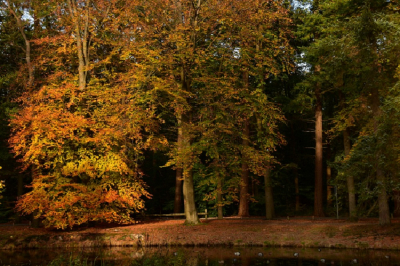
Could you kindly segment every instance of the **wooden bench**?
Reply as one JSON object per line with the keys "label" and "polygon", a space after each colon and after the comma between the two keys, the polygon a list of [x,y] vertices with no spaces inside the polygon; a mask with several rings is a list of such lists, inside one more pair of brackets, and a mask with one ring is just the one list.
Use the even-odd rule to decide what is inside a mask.
{"label": "wooden bench", "polygon": [[[170,217],[181,216],[185,216],[185,213],[174,213],[170,214],[147,214],[144,216],[155,217]],[[198,216],[205,216],[205,219],[209,218],[208,217],[208,212],[206,208],[205,211],[202,213],[198,213]]]}

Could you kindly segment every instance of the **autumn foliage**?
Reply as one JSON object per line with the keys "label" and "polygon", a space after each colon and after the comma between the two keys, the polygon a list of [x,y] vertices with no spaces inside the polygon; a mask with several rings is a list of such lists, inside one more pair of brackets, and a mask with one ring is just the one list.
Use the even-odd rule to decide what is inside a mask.
{"label": "autumn foliage", "polygon": [[[19,100],[23,109],[12,119],[13,133],[10,142],[16,155],[20,157],[25,170],[31,169],[33,178],[31,186],[32,190],[19,199],[17,209],[25,214],[34,213],[36,217],[44,218],[45,225],[61,228],[98,220],[123,223],[132,222],[131,213],[143,209],[143,197],[151,196],[146,192],[137,164],[142,150],[154,146],[156,142],[150,137],[157,126],[154,119],[154,110],[152,106],[151,95],[133,74],[127,81],[124,75],[130,75],[126,69],[140,73],[140,68],[135,66],[132,59],[127,58],[120,54],[121,48],[124,44],[123,32],[118,31],[118,20],[111,20],[103,14],[115,8],[115,2],[98,2],[86,6],[82,3],[67,1],[68,3],[55,2],[52,15],[59,20],[64,30],[34,41],[37,53],[36,66],[40,75],[40,83],[33,89],[25,92]],[[83,67],[78,61],[79,54],[85,54]],[[67,4],[72,4],[76,10],[72,10],[68,13]],[[82,36],[76,37],[76,27]],[[85,82],[82,87],[82,75]],[[112,69],[119,68],[119,73]]]}
{"label": "autumn foliage", "polygon": [[[180,212],[183,204],[187,224],[199,224],[197,209],[207,208],[221,219],[226,214],[244,217],[255,214],[272,219],[276,210],[281,216],[311,214],[314,201],[314,216],[337,215],[332,198],[334,185],[338,195],[337,204],[353,221],[364,215],[379,215],[381,225],[390,223],[392,213],[400,217],[399,146],[399,80],[400,22],[398,1],[375,0],[359,1],[189,0],[0,0],[0,163],[7,190],[3,189],[2,200],[9,216],[32,215],[49,227],[65,228],[93,221],[132,223],[136,213],[146,210],[157,212]],[[15,202],[18,214],[10,214]],[[174,203],[168,200],[175,190]]]}
{"label": "autumn foliage", "polygon": [[[219,193],[235,195],[232,188],[242,184],[241,171],[249,171],[256,176],[264,176],[275,162],[272,152],[285,141],[277,126],[285,119],[278,105],[265,94],[268,87],[265,80],[293,69],[290,26],[287,7],[276,1],[265,0],[245,1],[190,0],[172,1],[118,1],[64,0],[35,5],[34,20],[38,24],[31,40],[33,53],[30,68],[35,70],[22,96],[18,98],[21,108],[11,121],[13,133],[9,141],[24,170],[32,172],[31,190],[17,201],[17,211],[44,219],[45,225],[60,228],[72,227],[90,221],[102,221],[124,223],[133,222],[131,214],[144,209],[144,198],[152,196],[146,191],[139,165],[144,151],[169,148],[170,161],[165,165],[183,169],[185,205],[187,220],[191,223],[198,222],[193,193],[193,174],[204,175],[204,181],[214,183],[224,178],[226,186],[218,188]],[[170,119],[171,128],[181,137],[168,143],[159,131],[166,117]]]}

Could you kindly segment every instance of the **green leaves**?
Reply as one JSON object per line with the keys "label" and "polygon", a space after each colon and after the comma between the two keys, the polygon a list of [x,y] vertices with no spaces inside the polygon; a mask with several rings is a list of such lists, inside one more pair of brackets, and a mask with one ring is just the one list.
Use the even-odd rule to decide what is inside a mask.
{"label": "green leaves", "polygon": [[[358,189],[360,206],[371,204],[372,197],[379,195],[386,195],[386,191],[391,191],[391,187],[386,185],[391,184],[394,176],[392,160],[398,156],[391,143],[393,130],[386,122],[393,125],[399,123],[394,112],[383,111],[382,103],[392,97],[390,89],[395,85],[395,69],[399,63],[398,59],[393,62],[392,54],[397,54],[400,47],[396,44],[398,39],[398,30],[394,30],[399,21],[384,1],[370,1],[358,2],[343,0],[345,1],[319,1],[318,12],[307,16],[304,20],[304,27],[299,28],[305,32],[314,31],[318,39],[313,42],[305,49],[307,61],[312,65],[312,71],[308,73],[308,81],[301,83],[304,87],[312,89],[314,84],[321,84],[325,91],[325,102],[336,105],[331,112],[325,112],[333,114],[333,122],[328,130],[333,144],[335,136],[342,136],[343,131],[350,130],[353,144],[350,154],[346,157],[338,156],[336,167],[338,171],[338,181],[343,183],[345,177],[354,177],[359,185]],[[376,182],[377,172],[382,173],[385,177],[385,186]],[[314,19],[321,22],[318,28],[312,23]],[[338,97],[337,102],[331,99]],[[367,200],[368,204],[364,205]]]}

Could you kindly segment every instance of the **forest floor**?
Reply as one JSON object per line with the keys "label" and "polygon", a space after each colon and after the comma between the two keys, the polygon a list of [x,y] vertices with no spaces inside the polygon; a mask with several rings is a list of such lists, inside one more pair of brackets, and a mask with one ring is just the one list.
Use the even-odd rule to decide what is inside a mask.
{"label": "forest floor", "polygon": [[117,225],[99,225],[92,227],[82,227],[71,230],[59,230],[40,228],[31,228],[27,225],[0,224],[0,249],[59,247],[85,247],[108,246],[133,246],[137,245],[154,246],[213,246],[217,245],[236,246],[264,246],[287,247],[342,248],[375,249],[387,249],[400,250],[400,219],[393,219],[391,225],[385,226],[380,226],[377,219],[361,219],[357,222],[351,222],[341,219],[326,218],[316,219],[309,217],[291,217],[287,219],[266,220],[260,217],[240,218],[231,217],[220,220],[213,218],[201,219],[201,224],[196,226],[184,226],[184,220],[148,220],[138,224],[121,226]]}

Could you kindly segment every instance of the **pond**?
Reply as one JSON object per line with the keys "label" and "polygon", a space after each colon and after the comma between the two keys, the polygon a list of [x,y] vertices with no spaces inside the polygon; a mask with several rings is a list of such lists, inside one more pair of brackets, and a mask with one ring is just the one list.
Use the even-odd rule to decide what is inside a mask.
{"label": "pond", "polygon": [[50,249],[20,250],[0,250],[0,265],[86,265],[99,265],[103,266],[112,265],[177,265],[205,266],[214,265],[241,265],[245,266],[249,265],[300,265],[302,266],[311,265],[400,265],[400,251],[371,250],[331,249],[272,248],[252,247],[192,247],[188,248],[178,247],[145,248],[123,247],[117,247],[115,248],[91,249]]}

